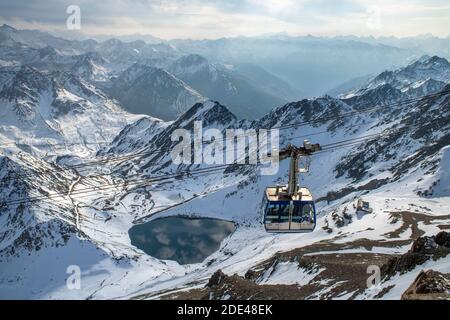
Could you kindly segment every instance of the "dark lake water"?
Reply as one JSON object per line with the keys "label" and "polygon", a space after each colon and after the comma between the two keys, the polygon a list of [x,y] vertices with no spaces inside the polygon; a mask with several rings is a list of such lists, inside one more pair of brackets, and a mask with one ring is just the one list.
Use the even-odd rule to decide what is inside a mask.
{"label": "dark lake water", "polygon": [[234,223],[227,221],[215,219],[203,218],[167,217],[158,219],[139,225],[134,226],[129,230],[129,234],[132,244],[152,256],[161,259],[170,260],[174,260],[182,264],[186,264],[202,262],[205,258],[219,249],[222,240],[235,230]]}

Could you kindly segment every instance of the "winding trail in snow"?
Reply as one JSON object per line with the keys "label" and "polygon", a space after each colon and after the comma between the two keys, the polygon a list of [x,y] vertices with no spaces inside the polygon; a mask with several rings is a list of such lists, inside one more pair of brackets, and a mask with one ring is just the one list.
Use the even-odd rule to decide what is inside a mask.
{"label": "winding trail in snow", "polygon": [[68,194],[67,194],[74,208],[76,215],[76,226],[79,231],[81,231],[80,216],[78,205],[71,196],[71,194],[73,191],[76,185],[81,181],[82,177],[83,176],[78,175],[76,180],[73,182],[69,188]]}

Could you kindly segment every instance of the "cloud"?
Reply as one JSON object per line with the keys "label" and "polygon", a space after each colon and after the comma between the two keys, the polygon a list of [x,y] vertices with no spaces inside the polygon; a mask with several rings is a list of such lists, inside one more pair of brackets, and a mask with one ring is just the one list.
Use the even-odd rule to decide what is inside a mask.
{"label": "cloud", "polygon": [[200,0],[108,0],[104,1],[72,0],[2,0],[0,7],[0,22],[9,23],[21,28],[33,27],[48,31],[65,32],[67,15],[66,7],[73,4],[79,5],[81,9],[82,32],[88,34],[115,34],[120,35],[138,33],[152,34],[164,38],[216,38],[242,35],[251,36],[269,33],[285,32],[292,34],[340,35],[344,34],[367,35],[388,35],[407,36],[428,33],[447,37],[450,29],[450,6],[446,0],[401,0],[395,1],[381,0],[376,2],[367,0]]}

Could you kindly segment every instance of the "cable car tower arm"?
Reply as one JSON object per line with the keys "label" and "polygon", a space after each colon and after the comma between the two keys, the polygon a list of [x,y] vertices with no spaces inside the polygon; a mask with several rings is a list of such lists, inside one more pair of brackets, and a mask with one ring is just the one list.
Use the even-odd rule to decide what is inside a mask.
{"label": "cable car tower arm", "polygon": [[[290,144],[285,148],[279,151],[279,159],[282,160],[290,158],[289,177],[287,192],[290,197],[297,195],[298,190],[299,186],[299,173],[304,173],[309,171],[309,156],[315,152],[321,150],[320,144],[311,144],[309,141],[305,140],[302,147],[297,147],[291,144]],[[305,168],[299,168],[299,162],[301,157],[306,157],[307,161]]]}

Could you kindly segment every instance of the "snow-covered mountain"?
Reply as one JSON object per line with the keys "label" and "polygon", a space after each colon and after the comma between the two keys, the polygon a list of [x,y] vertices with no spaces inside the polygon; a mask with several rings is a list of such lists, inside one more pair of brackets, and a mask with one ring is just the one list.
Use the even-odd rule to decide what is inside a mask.
{"label": "snow-covered mountain", "polygon": [[375,77],[370,79],[357,88],[339,96],[342,98],[352,98],[356,96],[361,96],[370,91],[382,88],[389,88],[392,90],[398,90],[406,94],[406,97],[413,98],[439,91],[450,81],[450,64],[445,58],[424,56],[416,61],[402,68],[392,71],[385,71]]}
{"label": "snow-covered mountain", "polygon": [[11,75],[11,70],[5,70],[7,76],[0,95],[0,133],[3,144],[21,145],[33,148],[33,146],[37,147],[35,151],[49,151],[66,153],[72,144],[81,154],[85,151],[98,149],[101,145],[111,141],[119,131],[123,129],[130,121],[136,120],[139,116],[128,114],[113,100],[107,97],[103,92],[72,74],[63,72],[56,72],[49,74],[45,74],[32,67],[24,65]]}
{"label": "snow-covered mountain", "polygon": [[[314,97],[322,94],[348,80],[368,74],[377,74],[384,70],[403,65],[408,58],[422,56],[424,51],[407,48],[401,48],[394,46],[361,39],[348,39],[311,36],[292,36],[275,35],[262,37],[242,37],[207,40],[197,40],[183,39],[170,41],[177,49],[183,52],[198,54],[209,59],[229,64],[250,63],[261,67],[287,82],[294,88],[305,94],[305,97]],[[447,41],[443,40],[442,47],[448,47]]]}
{"label": "snow-covered mountain", "polygon": [[10,66],[4,66],[0,67],[0,90],[6,82],[10,79],[14,77],[14,76],[20,68],[20,66],[14,66],[8,65]]}
{"label": "snow-covered mountain", "polygon": [[95,52],[90,52],[80,56],[79,60],[72,66],[71,72],[79,77],[88,81],[103,82],[109,80],[109,71],[107,66],[108,62],[99,54]]}
{"label": "snow-covered mountain", "polygon": [[[135,155],[139,151],[145,151],[145,156],[125,159],[121,163],[101,164],[92,173],[107,169],[103,176],[68,176],[57,186],[35,180],[47,189],[28,187],[39,195],[61,189],[72,190],[62,199],[43,200],[25,205],[35,217],[38,213],[46,220],[48,202],[57,207],[56,212],[72,211],[69,229],[61,228],[67,241],[56,244],[50,240],[60,238],[40,229],[34,234],[43,244],[37,252],[35,247],[20,248],[12,254],[9,247],[2,251],[2,288],[12,288],[9,280],[20,277],[16,284],[15,297],[139,298],[152,298],[163,292],[167,295],[182,288],[188,296],[193,283],[199,283],[200,289],[219,268],[228,276],[237,273],[255,285],[285,285],[292,284],[318,286],[308,297],[372,297],[386,286],[395,286],[387,297],[399,297],[409,284],[407,280],[388,280],[373,291],[345,279],[345,271],[354,274],[352,259],[359,259],[366,280],[365,264],[381,263],[387,258],[407,251],[413,239],[422,233],[431,234],[447,224],[446,211],[449,195],[444,187],[449,127],[448,116],[450,94],[395,109],[387,109],[381,114],[363,114],[343,120],[338,118],[295,127],[295,123],[320,119],[325,115],[341,115],[352,109],[351,104],[329,97],[286,104],[257,122],[240,122],[223,106],[214,102],[196,104],[173,123],[163,124],[142,120],[125,128],[104,155]],[[234,167],[201,176],[192,175],[159,183],[120,184],[120,181],[185,170],[195,170],[198,166],[177,166],[171,163],[166,149],[174,145],[169,136],[175,128],[191,128],[194,120],[204,120],[205,128],[256,128],[293,125],[283,135],[282,144],[301,141],[306,138],[324,144],[405,126],[410,130],[315,155],[311,172],[303,177],[302,183],[309,186],[316,198],[319,211],[318,228],[310,234],[273,235],[265,233],[259,221],[260,198],[265,186],[286,181],[287,164],[283,163],[276,176],[260,176],[257,167]],[[126,231],[134,224],[165,216],[181,214],[228,219],[237,222],[237,230],[223,241],[220,249],[201,263],[181,266],[173,261],[161,261],[150,257],[131,245]],[[14,190],[20,185],[11,178],[24,170],[34,178],[41,165],[35,160],[12,159],[7,155],[9,165],[4,173],[4,191],[21,197],[27,195]],[[69,264],[81,265],[83,286],[81,290],[70,291],[65,288],[66,269]],[[360,215],[353,211],[354,200],[362,195],[374,209],[374,214]],[[312,256],[318,268],[295,263],[293,256]],[[341,273],[332,273],[332,267],[324,259],[339,254]],[[441,258],[431,265],[438,271],[446,271],[449,258]],[[50,269],[37,268],[45,261],[60,261]],[[111,186],[86,194],[83,190],[88,186],[106,186]],[[53,281],[46,284],[29,282],[35,278]],[[17,209],[8,205],[2,207],[7,213]],[[5,223],[2,232],[10,233],[10,225]],[[336,284],[331,286],[318,285],[325,280]],[[430,188],[436,192],[424,194]],[[256,271],[256,276],[245,275]],[[27,265],[28,269],[17,268]]]}
{"label": "snow-covered mountain", "polygon": [[206,58],[199,55],[192,54],[184,56],[175,61],[169,69],[173,74],[197,90],[202,94],[214,100],[220,101],[229,107],[232,112],[241,118],[248,119],[255,119],[265,114],[275,106],[286,102],[287,100],[257,87],[257,82],[252,82],[231,68],[221,64],[210,63]]}
{"label": "snow-covered mountain", "polygon": [[[202,121],[202,130],[213,129],[223,130],[250,125],[245,121],[239,121],[234,114],[229,111],[226,107],[217,102],[212,101],[208,101],[203,103],[198,103],[181,115],[178,119],[162,126],[161,124],[152,124],[143,130],[141,121],[131,125],[124,129],[113,142],[111,148],[105,152],[108,154],[115,154],[115,150],[122,150],[126,154],[132,154],[138,151],[148,155],[124,163],[120,168],[115,168],[114,171],[120,171],[126,174],[132,164],[133,170],[147,174],[159,172],[173,172],[186,166],[177,166],[172,164],[172,159],[169,151],[178,143],[172,140],[172,133],[178,129],[185,129],[191,132],[193,131],[195,121]],[[193,168],[202,167],[194,164]],[[185,165],[189,168],[191,165]],[[138,136],[136,132],[140,133]]]}
{"label": "snow-covered mountain", "polygon": [[[264,232],[259,222],[259,207],[261,194],[266,186],[286,182],[288,165],[284,162],[277,176],[262,177],[253,169],[230,168],[224,176],[221,186],[191,200],[172,206],[158,214],[139,221],[174,215],[189,215],[233,220],[239,225],[234,234],[226,239],[219,250],[186,276],[167,281],[165,288],[174,286],[173,295],[165,293],[166,298],[179,296],[181,287],[185,292],[192,281],[212,277],[204,288],[186,292],[181,297],[198,297],[198,290],[202,290],[205,297],[212,297],[210,284],[214,278],[212,270],[222,270],[228,277],[236,274],[244,281],[242,289],[236,286],[237,294],[246,294],[245,288],[253,287],[253,293],[265,291],[267,284],[267,297],[279,290],[281,298],[286,285],[297,284],[299,289],[308,288],[307,293],[289,291],[292,297],[315,298],[399,298],[420,270],[421,265],[414,265],[393,279],[385,280],[375,289],[366,289],[367,267],[374,264],[382,267],[388,258],[408,251],[413,240],[423,234],[434,235],[448,226],[448,206],[450,194],[442,190],[446,178],[440,176],[447,166],[448,133],[450,128],[448,111],[450,95],[446,95],[375,113],[363,114],[343,120],[337,116],[354,108],[342,101],[328,97],[285,105],[251,126],[257,127],[280,125],[293,127],[283,132],[282,143],[297,142],[307,139],[324,144],[354,138],[385,131],[387,135],[314,155],[312,171],[303,177],[302,183],[310,188],[316,197],[319,210],[319,226],[312,234],[290,235],[271,235]],[[145,288],[139,289],[126,297],[156,298],[162,293],[149,282]],[[449,257],[442,258],[428,263],[422,267],[444,272],[449,270]],[[370,203],[375,213],[366,215],[355,212],[356,200],[361,196]],[[336,114],[336,120],[318,121],[311,125],[302,125],[295,129],[295,123],[314,119],[316,113],[323,115]],[[133,168],[150,168],[160,162],[159,158],[154,162],[135,162]],[[233,288],[238,279],[232,278],[224,287]],[[229,186],[230,176],[240,182]],[[152,198],[157,196],[159,190],[153,189]],[[215,297],[226,299],[227,293]],[[207,178],[195,181],[197,186]],[[212,186],[216,186],[214,178],[210,178]],[[334,268],[339,268],[339,273],[333,273]]]}
{"label": "snow-covered mountain", "polygon": [[117,39],[110,39],[105,41],[97,43],[92,50],[97,52],[103,56],[107,60],[111,62],[116,69],[122,71],[136,63],[150,65],[156,67],[165,67],[181,55],[178,51],[171,46],[165,43],[151,44],[142,41],[124,42]]}
{"label": "snow-covered mountain", "polygon": [[60,70],[66,68],[75,62],[76,58],[64,54],[55,48],[48,46],[36,49],[19,43],[6,41],[4,42],[0,42],[0,61],[2,66],[14,66],[28,64],[26,65],[31,65],[42,70]]}
{"label": "snow-covered mountain", "polygon": [[19,30],[7,24],[3,24],[0,28],[0,37],[3,46],[9,46],[18,44],[31,47],[37,49],[44,48],[48,46],[57,47],[55,48],[69,47],[71,41],[56,37],[44,32],[37,30]]}
{"label": "snow-covered mountain", "polygon": [[[240,88],[230,70],[196,55],[181,56],[180,49],[167,44],[123,43],[117,40],[101,43],[95,41],[77,42],[72,45],[34,33],[35,39],[3,26],[0,35],[6,39],[0,59],[7,61],[0,73],[0,298],[150,299],[182,297],[218,299],[237,298],[275,298],[398,299],[422,268],[449,274],[450,264],[445,234],[435,235],[449,227],[450,88],[446,61],[436,57],[426,57],[402,69],[384,72],[351,94],[339,99],[327,96],[282,104],[258,119],[240,120],[224,102],[209,100],[192,88],[187,79],[222,82]],[[170,154],[175,144],[171,133],[181,128],[191,131],[197,120],[202,120],[203,130],[216,129],[223,134],[228,129],[261,129],[280,128],[280,145],[300,144],[306,139],[324,145],[324,150],[313,155],[311,171],[301,176],[301,185],[308,186],[315,198],[318,214],[317,227],[311,234],[268,234],[260,223],[260,205],[264,188],[287,182],[288,161],[282,161],[276,175],[263,176],[258,165],[228,165],[213,171],[196,173],[212,166],[205,164],[174,164]],[[181,265],[174,261],[156,259],[132,245],[128,232],[133,225],[174,215],[217,218],[233,221],[237,229],[223,241],[219,249],[200,263]],[[166,121],[147,116],[132,115],[121,108],[127,104],[135,106],[161,106],[147,113],[168,112],[174,121]],[[71,291],[66,284],[72,266],[80,267],[82,287]],[[367,289],[368,268],[376,265],[382,270],[382,281],[374,288]],[[366,215],[356,211],[355,202],[361,197],[369,203],[374,212]],[[37,50],[42,50],[44,59],[39,68],[23,65],[26,59],[36,57]],[[61,71],[55,71],[53,60],[61,57],[77,57]],[[101,81],[103,89],[99,89],[96,77],[100,68],[106,68],[105,78],[116,75],[111,81]],[[425,93],[434,93],[433,97],[411,100]],[[327,148],[328,143],[354,141]],[[18,52],[30,54],[21,61]],[[141,59],[149,59],[146,64],[135,63]],[[370,107],[379,107],[375,110],[360,112]],[[204,148],[211,143],[203,140]],[[103,45],[106,52],[97,51]],[[78,167],[63,167],[75,163]]]}
{"label": "snow-covered mountain", "polygon": [[146,114],[158,118],[168,120],[172,120],[196,103],[207,100],[206,98],[178,78],[166,71],[162,69],[139,64],[134,64],[122,73],[116,78],[112,79],[112,85],[107,91],[122,104],[127,111],[138,114]]}
{"label": "snow-covered mountain", "polygon": [[109,73],[115,76],[135,63],[146,63],[150,61],[159,61],[165,65],[169,62],[182,55],[172,47],[164,43],[150,44],[143,41],[124,42],[117,39],[109,39],[101,42],[94,40],[68,40],[53,36],[47,33],[36,30],[20,30],[4,24],[0,29],[0,62],[32,65],[40,70],[63,70],[68,71],[72,68],[97,69],[107,67]]}

